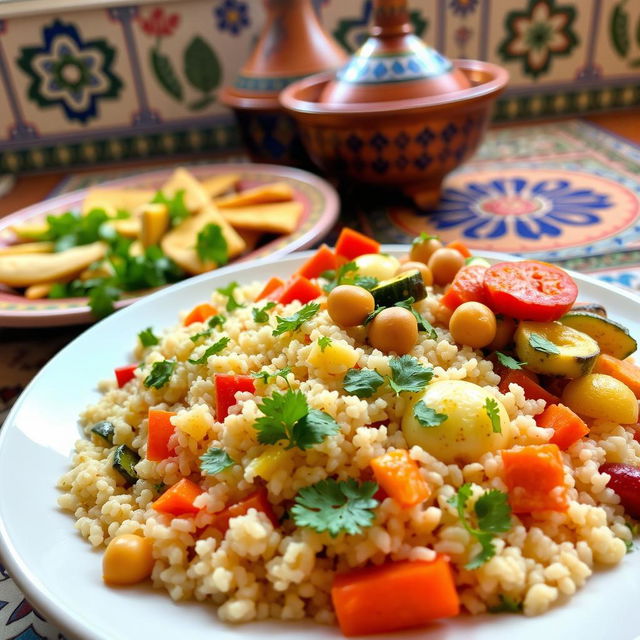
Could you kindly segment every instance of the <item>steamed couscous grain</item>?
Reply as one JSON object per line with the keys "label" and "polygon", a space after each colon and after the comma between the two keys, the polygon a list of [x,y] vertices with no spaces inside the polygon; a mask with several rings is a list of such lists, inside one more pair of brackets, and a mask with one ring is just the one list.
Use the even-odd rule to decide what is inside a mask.
{"label": "steamed couscous grain", "polygon": [[[462,520],[454,499],[468,487],[467,514],[488,491],[508,492],[501,451],[488,449],[475,458],[444,463],[435,454],[407,441],[401,425],[414,397],[411,392],[396,393],[385,380],[392,376],[393,357],[366,344],[361,327],[339,327],[323,307],[296,329],[274,335],[276,317],[291,318],[304,307],[299,301],[270,306],[266,323],[257,321],[254,311],[266,302],[253,303],[263,286],[252,282],[232,291],[240,307],[225,313],[224,325],[209,329],[207,323],[179,324],[163,331],[154,346],[135,346],[134,357],[140,363],[133,379],[119,389],[115,381],[101,383],[102,399],[81,414],[87,438],[78,441],[69,471],[59,480],[59,506],[75,515],[77,531],[97,548],[124,534],[137,534],[152,542],[154,564],[150,577],[155,587],[166,589],[174,600],[196,599],[216,604],[220,620],[239,623],[268,618],[287,620],[312,619],[324,625],[336,622],[331,592],[335,575],[363,567],[403,561],[431,563],[447,555],[462,608],[475,615],[509,604],[526,615],[539,615],[583,586],[597,566],[613,566],[623,559],[632,536],[618,496],[607,486],[608,476],[597,469],[606,461],[640,465],[640,448],[630,428],[601,419],[590,420],[590,433],[561,452],[567,510],[512,514],[508,528],[492,535],[493,552],[474,569],[468,563],[482,551],[478,540]],[[516,383],[501,394],[493,364],[472,348],[453,343],[439,295],[431,290],[428,297],[414,306],[436,331],[422,331],[408,355],[433,372],[433,381],[466,381],[478,386],[503,406],[515,449],[548,444],[554,430],[537,426],[535,418],[546,408],[545,400],[528,399]],[[397,449],[407,450],[428,490],[428,497],[412,507],[404,507],[386,493],[377,492],[369,523],[354,532],[332,533],[297,524],[291,509],[300,491],[324,481],[372,481],[371,461]],[[256,429],[266,397],[296,392],[304,394],[310,410],[337,427],[309,447],[261,443]],[[198,485],[193,512],[176,517],[153,508],[155,500],[185,477]],[[150,408],[173,412],[167,458],[153,462],[147,458]],[[215,374],[258,374],[252,391],[237,391],[223,420],[219,416]],[[383,382],[366,398],[344,390],[346,371],[376,371]],[[135,467],[138,478],[130,487],[113,466],[114,447],[124,445],[141,456]],[[252,507],[222,523],[221,514],[259,491],[273,514]],[[154,363],[175,362],[173,371],[161,387],[144,386]],[[201,457],[214,448],[226,466],[215,473],[203,473]],[[112,443],[90,431],[101,420],[113,424]],[[229,297],[215,291],[209,303],[223,310]],[[206,351],[225,335],[230,341],[214,354]]]}

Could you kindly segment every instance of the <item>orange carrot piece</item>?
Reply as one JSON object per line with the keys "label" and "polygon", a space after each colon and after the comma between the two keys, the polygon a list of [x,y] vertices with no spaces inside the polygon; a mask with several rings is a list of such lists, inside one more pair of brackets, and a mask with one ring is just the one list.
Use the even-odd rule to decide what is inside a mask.
{"label": "orange carrot piece", "polygon": [[472,254],[465,244],[460,241],[456,240],[448,243],[445,247],[456,250],[460,253],[466,258],[472,257]]}
{"label": "orange carrot piece", "polygon": [[543,428],[554,428],[554,434],[550,440],[550,443],[557,445],[560,449],[565,450],[575,442],[589,433],[589,428],[582,419],[569,408],[561,404],[551,404],[546,407],[544,411],[535,418],[537,425]]}
{"label": "orange carrot piece", "polygon": [[193,501],[204,492],[198,485],[187,478],[183,478],[164,492],[161,496],[152,503],[152,507],[159,512],[179,516],[187,514],[195,514],[201,510],[193,505]]}
{"label": "orange carrot piece", "polygon": [[416,461],[411,458],[407,450],[401,449],[388,452],[371,460],[371,465],[376,480],[389,496],[403,507],[408,508],[420,503],[427,499],[430,494],[430,488],[421,474]]}
{"label": "orange carrot piece", "polygon": [[366,567],[335,576],[331,592],[332,600],[341,630],[347,637],[388,632],[424,625],[435,619],[455,616],[459,614],[460,605],[448,559],[438,555],[434,561],[408,561],[390,562],[377,566]]}
{"label": "orange carrot piece", "polygon": [[560,450],[556,444],[545,444],[543,445],[529,445],[501,452],[504,469],[504,480],[508,488],[509,502],[514,513],[528,513],[545,510],[558,511],[566,511],[568,507],[564,477],[564,470]]}
{"label": "orange carrot piece", "polygon": [[601,354],[597,359],[592,373],[599,373],[608,375],[613,377],[627,385],[633,392],[636,397],[640,399],[640,367],[627,360],[620,360],[612,356],[605,354]]}
{"label": "orange carrot piece", "polygon": [[327,271],[331,271],[337,269],[337,263],[336,256],[332,250],[324,243],[314,255],[309,258],[305,263],[296,273],[310,279],[320,277],[321,274]]}
{"label": "orange carrot piece", "polygon": [[280,278],[276,277],[272,277],[266,284],[263,289],[260,293],[256,298],[256,302],[266,298],[277,289],[284,286],[284,281]]}
{"label": "orange carrot piece", "polygon": [[352,260],[363,254],[379,253],[380,249],[380,244],[373,239],[346,226],[341,232],[336,243],[335,249],[335,253],[348,259]]}
{"label": "orange carrot piece", "polygon": [[196,322],[203,322],[213,315],[217,314],[217,309],[208,303],[202,303],[193,308],[185,318],[183,322],[184,327]]}
{"label": "orange carrot piece", "polygon": [[278,520],[273,511],[268,499],[268,494],[265,488],[260,488],[239,502],[229,506],[216,514],[212,525],[224,534],[229,527],[229,519],[248,514],[249,509],[253,508],[264,513],[271,521],[274,527],[278,526]]}
{"label": "orange carrot piece", "polygon": [[514,383],[522,387],[526,398],[529,399],[541,399],[545,400],[547,404],[555,404],[559,403],[559,398],[551,394],[530,378],[528,374],[520,370],[510,370],[502,378],[499,387],[500,392],[504,394],[509,391],[509,385]]}
{"label": "orange carrot piece", "polygon": [[283,304],[287,304],[295,300],[300,301],[303,305],[323,295],[322,290],[305,277],[298,275],[284,285],[282,292],[278,297],[277,301]]}
{"label": "orange carrot piece", "polygon": [[168,458],[171,454],[168,443],[171,436],[174,432],[175,428],[170,422],[170,418],[176,415],[176,413],[162,410],[153,409],[149,409],[148,414],[147,459],[153,461],[160,461]]}

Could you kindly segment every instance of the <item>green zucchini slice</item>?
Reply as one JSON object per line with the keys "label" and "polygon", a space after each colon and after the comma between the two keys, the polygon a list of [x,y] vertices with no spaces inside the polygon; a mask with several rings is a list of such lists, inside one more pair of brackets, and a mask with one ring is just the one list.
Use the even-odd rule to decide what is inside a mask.
{"label": "green zucchini slice", "polygon": [[425,298],[427,293],[421,273],[416,269],[399,274],[392,278],[382,281],[370,291],[374,298],[376,306],[385,307],[389,307],[393,306],[397,303],[412,297],[416,302]]}
{"label": "green zucchini slice", "polygon": [[560,318],[560,322],[592,337],[599,345],[601,352],[619,359],[624,359],[636,351],[637,343],[626,328],[610,319],[593,313],[572,310]]}
{"label": "green zucchini slice", "polygon": [[516,351],[519,360],[527,363],[525,368],[536,373],[555,376],[563,376],[569,378],[577,378],[587,374],[591,371],[600,352],[599,344],[588,335],[559,322],[544,323],[529,321],[524,321],[519,324],[514,336]]}
{"label": "green zucchini slice", "polygon": [[129,484],[133,484],[139,479],[136,471],[135,470],[135,466],[140,460],[140,456],[126,445],[122,444],[115,448],[113,459],[112,466],[125,480]]}
{"label": "green zucchini slice", "polygon": [[114,431],[115,431],[114,425],[110,421],[101,421],[95,424],[91,428],[91,432],[96,434],[101,437],[109,443],[113,444]]}

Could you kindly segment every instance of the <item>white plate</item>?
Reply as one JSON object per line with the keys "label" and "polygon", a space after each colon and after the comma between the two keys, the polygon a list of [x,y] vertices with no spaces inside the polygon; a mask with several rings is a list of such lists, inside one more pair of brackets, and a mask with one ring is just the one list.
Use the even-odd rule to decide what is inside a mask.
{"label": "white plate", "polygon": [[[80,410],[97,399],[96,382],[112,375],[113,368],[129,361],[137,332],[152,323],[156,329],[176,324],[177,312],[207,298],[213,288],[235,280],[244,282],[291,274],[309,252],[278,260],[231,266],[224,274],[212,272],[162,290],[109,317],[83,333],[45,366],[22,394],[0,432],[0,554],[7,569],[37,609],[71,637],[105,640],[130,640],[135,637],[155,639],[224,640],[253,638],[302,640],[342,637],[338,629],[308,624],[269,622],[230,627],[217,621],[213,605],[197,603],[174,604],[166,592],[142,588],[109,589],[101,582],[101,554],[92,550],[73,528],[73,518],[56,507],[56,480],[68,469],[70,453],[79,434],[77,419]],[[534,640],[567,636],[584,640],[634,640],[640,633],[640,550],[630,555],[615,569],[598,572],[566,606],[559,606],[541,617],[529,619],[517,615],[465,616],[401,635],[406,639],[435,640]],[[573,274],[580,287],[580,301],[598,301],[636,336],[640,337],[640,298],[587,277]],[[399,255],[401,249],[389,246],[388,251]]]}

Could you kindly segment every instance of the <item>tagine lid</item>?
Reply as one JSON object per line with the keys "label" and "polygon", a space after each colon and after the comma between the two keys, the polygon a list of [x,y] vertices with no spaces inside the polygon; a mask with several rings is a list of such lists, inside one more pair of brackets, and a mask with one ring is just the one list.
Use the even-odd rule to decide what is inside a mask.
{"label": "tagine lid", "polygon": [[450,60],[427,44],[414,34],[410,18],[407,0],[374,0],[373,21],[369,37],[361,47],[336,74],[335,78],[323,91],[319,101],[324,103],[339,104],[365,103],[430,97],[469,88],[471,84],[466,76],[454,66]]}

